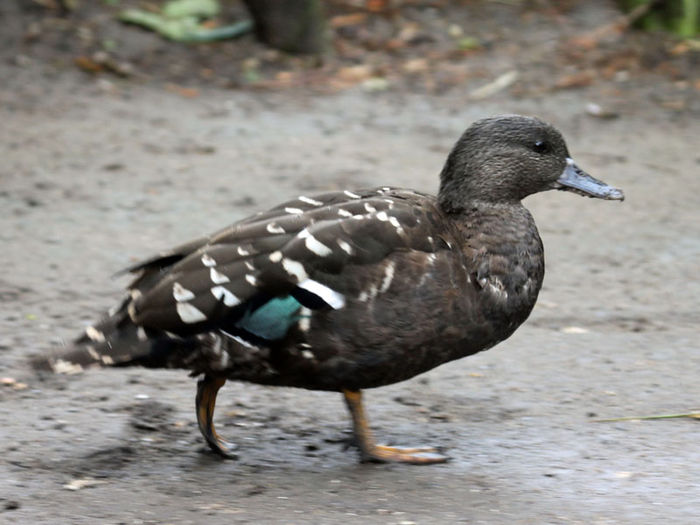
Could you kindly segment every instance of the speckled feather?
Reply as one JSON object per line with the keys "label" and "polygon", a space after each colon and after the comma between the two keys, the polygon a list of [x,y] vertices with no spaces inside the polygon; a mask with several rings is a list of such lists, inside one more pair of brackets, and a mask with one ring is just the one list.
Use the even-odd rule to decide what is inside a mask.
{"label": "speckled feather", "polygon": [[[263,383],[332,390],[378,386],[404,379],[447,361],[479,351],[508,336],[529,312],[542,280],[541,244],[536,233],[523,236],[532,220],[524,207],[517,210],[524,225],[512,232],[499,209],[490,214],[474,210],[474,218],[457,223],[447,222],[434,197],[407,190],[382,188],[352,192],[337,192],[293,200],[199,240],[170,251],[128,269],[142,274],[130,285],[129,296],[114,314],[93,329],[99,334],[109,334],[111,348],[104,352],[105,343],[84,335],[69,361],[87,364],[132,364],[187,368],[194,372],[223,371],[231,378]],[[293,294],[300,276],[285,269],[284,260],[300,264],[296,270],[344,296],[345,304],[339,310],[322,303],[288,330],[283,340],[261,341],[232,327],[251,302]],[[503,238],[534,262],[529,271],[493,256],[503,244]],[[493,314],[503,310],[503,303],[527,306],[520,315],[494,323]],[[196,308],[203,318],[195,323],[184,322],[176,307],[184,303]],[[304,229],[329,250],[322,255],[307,247]],[[225,305],[225,296],[211,292],[221,286],[236,297],[236,305]],[[93,358],[107,354],[106,362]],[[92,350],[88,355],[82,345]]]}
{"label": "speckled feather", "polygon": [[519,201],[529,194],[550,189],[565,189],[601,198],[622,199],[622,194],[585,174],[587,187],[568,188],[567,170],[576,168],[559,133],[543,122],[523,117],[501,117],[477,122],[458,140],[443,169],[439,197],[388,187],[299,197],[236,223],[212,235],[184,244],[127,269],[138,274],[125,300],[100,323],[88,329],[70,350],[45,359],[53,370],[73,371],[91,365],[136,365],[185,368],[191,371],[258,383],[328,390],[355,390],[379,386],[409,378],[441,364],[489,348],[510,336],[532,311],[544,276],[543,248],[533,219]]}
{"label": "speckled feather", "polygon": [[[135,299],[128,307],[135,324],[184,335],[200,332],[203,327],[220,327],[256,296],[276,297],[292,293],[298,284],[308,278],[323,283],[325,274],[336,275],[343,273],[345,282],[363,278],[364,266],[379,262],[388,254],[396,251],[417,250],[427,254],[445,246],[436,223],[437,213],[434,200],[415,192],[385,189],[377,189],[347,194],[340,192],[293,200],[268,212],[240,222],[207,238],[200,246],[188,246],[189,253],[171,253],[133,268],[145,272],[133,285]],[[188,304],[202,313],[201,320],[187,322],[177,312],[177,305]],[[153,284],[149,275],[157,271],[159,279]],[[167,273],[162,273],[163,262],[168,267]],[[173,263],[175,255],[183,258]],[[181,294],[172,292],[175,285]]]}

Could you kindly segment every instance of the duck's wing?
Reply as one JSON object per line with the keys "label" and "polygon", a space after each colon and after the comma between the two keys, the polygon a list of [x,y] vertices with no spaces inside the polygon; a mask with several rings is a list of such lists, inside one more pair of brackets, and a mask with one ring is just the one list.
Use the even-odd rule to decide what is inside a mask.
{"label": "duck's wing", "polygon": [[[440,234],[440,214],[433,197],[406,190],[380,188],[371,190],[336,192],[310,197],[303,196],[237,223],[206,238],[189,243],[133,267],[142,273],[134,282],[130,290],[130,298],[122,309],[137,326],[185,335],[214,330],[234,331],[255,311],[267,305],[274,317],[275,309],[289,313],[296,307],[343,309],[346,298],[333,278],[352,265],[354,281],[363,279],[358,266],[371,267],[395,251],[410,250],[432,253],[448,246]],[[375,272],[368,272],[368,280]]]}

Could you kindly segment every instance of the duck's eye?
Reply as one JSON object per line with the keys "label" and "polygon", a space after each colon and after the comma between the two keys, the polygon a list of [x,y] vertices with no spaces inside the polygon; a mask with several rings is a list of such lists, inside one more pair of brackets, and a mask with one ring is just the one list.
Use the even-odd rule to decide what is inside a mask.
{"label": "duck's eye", "polygon": [[548,153],[550,151],[550,147],[548,143],[544,141],[536,141],[532,146],[533,151],[540,154]]}

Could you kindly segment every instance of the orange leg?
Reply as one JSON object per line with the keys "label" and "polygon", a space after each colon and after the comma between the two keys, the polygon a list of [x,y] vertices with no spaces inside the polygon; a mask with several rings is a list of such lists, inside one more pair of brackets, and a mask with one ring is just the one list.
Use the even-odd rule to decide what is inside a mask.
{"label": "orange leg", "polygon": [[205,375],[198,383],[196,402],[196,411],[199,428],[202,434],[213,451],[228,459],[236,459],[239,457],[233,451],[235,447],[220,438],[217,433],[214,426],[213,417],[218,390],[225,384],[227,379]]}
{"label": "orange leg", "polygon": [[362,402],[362,392],[343,390],[344,398],[352,416],[355,439],[360,449],[362,461],[391,462],[402,462],[416,464],[429,464],[446,462],[449,458],[438,453],[437,449],[430,447],[409,448],[403,447],[393,447],[375,444],[373,436],[367,420]]}

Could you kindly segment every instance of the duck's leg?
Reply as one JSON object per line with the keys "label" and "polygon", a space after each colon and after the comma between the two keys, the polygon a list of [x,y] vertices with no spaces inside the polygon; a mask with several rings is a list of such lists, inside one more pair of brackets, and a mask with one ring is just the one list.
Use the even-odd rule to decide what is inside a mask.
{"label": "duck's leg", "polygon": [[220,438],[217,433],[214,426],[213,417],[218,390],[225,384],[226,379],[219,377],[214,377],[206,374],[198,383],[196,399],[196,411],[199,428],[202,434],[213,451],[228,459],[236,459],[239,457],[233,451],[235,447]]}
{"label": "duck's leg", "polygon": [[355,440],[360,449],[362,461],[391,462],[402,462],[416,464],[429,464],[446,462],[449,458],[438,453],[437,449],[430,447],[413,448],[385,446],[375,444],[373,436],[367,420],[362,402],[362,391],[355,391],[343,390],[344,397],[352,417]]}

